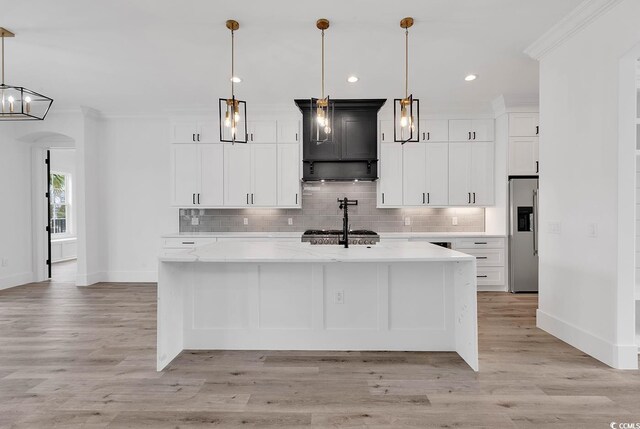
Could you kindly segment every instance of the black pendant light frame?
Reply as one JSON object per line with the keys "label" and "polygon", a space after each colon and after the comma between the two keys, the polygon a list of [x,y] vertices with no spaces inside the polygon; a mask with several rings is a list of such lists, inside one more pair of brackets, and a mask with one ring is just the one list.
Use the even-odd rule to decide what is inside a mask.
{"label": "black pendant light frame", "polygon": [[[233,144],[238,143],[248,143],[248,138],[246,108],[246,102],[235,98],[234,85],[235,76],[234,71],[235,54],[234,39],[234,32],[239,29],[239,23],[234,20],[226,20],[226,26],[231,32],[231,98],[219,98],[219,112],[220,142],[229,142]],[[243,132],[238,132],[238,124],[242,124]],[[235,116],[237,113],[240,119],[236,123]],[[231,125],[226,124],[227,120],[231,121]],[[236,132],[232,132],[235,127]],[[227,133],[224,132],[227,128]]]}
{"label": "black pendant light frame", "polygon": [[[405,17],[400,22],[400,27],[405,30],[405,97],[401,99],[394,99],[394,142],[399,142],[402,144],[409,142],[418,142],[420,134],[419,100],[413,98],[413,95],[408,93],[408,73],[409,51],[408,43],[409,33],[408,29],[413,25],[414,21],[412,17]],[[401,124],[402,117],[406,117],[408,122],[404,128]],[[405,128],[408,128],[408,137],[404,132]],[[400,113],[400,117],[398,117],[398,109]],[[416,114],[414,118],[414,110]]]}
{"label": "black pendant light frame", "polygon": [[[330,22],[328,19],[322,18],[317,20],[315,27],[321,31],[321,98],[311,98],[311,106],[310,113],[311,117],[310,128],[310,142],[314,143],[318,145],[326,143],[333,143],[331,126],[333,126],[334,114],[334,103],[328,95],[325,96],[325,44],[324,42],[325,30],[329,28]],[[320,124],[318,118],[319,112],[324,116],[325,124]]]}

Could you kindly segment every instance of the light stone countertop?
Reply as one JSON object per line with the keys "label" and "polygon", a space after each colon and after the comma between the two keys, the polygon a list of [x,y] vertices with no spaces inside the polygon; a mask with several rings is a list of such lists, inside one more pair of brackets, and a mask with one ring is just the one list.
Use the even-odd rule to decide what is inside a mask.
{"label": "light stone countertop", "polygon": [[380,243],[372,246],[359,245],[346,248],[339,246],[314,246],[309,243],[268,241],[262,242],[228,241],[213,243],[194,249],[177,252],[162,252],[159,257],[160,262],[199,262],[234,263],[238,262],[247,263],[321,263],[346,262],[444,262],[474,261],[475,257],[459,252],[432,245],[425,246],[425,243],[399,242]]}
{"label": "light stone countertop", "polygon": [[[192,232],[172,233],[164,234],[161,238],[214,238],[218,237],[243,238],[300,238],[304,232],[301,231],[297,232]],[[494,237],[499,238],[503,238],[507,235],[489,234],[482,232],[379,232],[381,239],[388,239],[433,238],[453,238],[482,237],[489,238]]]}

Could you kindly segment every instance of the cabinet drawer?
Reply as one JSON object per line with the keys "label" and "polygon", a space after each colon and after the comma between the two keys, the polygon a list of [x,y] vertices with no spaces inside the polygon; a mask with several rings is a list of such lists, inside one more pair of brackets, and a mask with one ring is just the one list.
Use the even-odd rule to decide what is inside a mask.
{"label": "cabinet drawer", "polygon": [[476,257],[476,262],[478,267],[485,266],[505,266],[505,254],[504,249],[455,249],[459,251]]}
{"label": "cabinet drawer", "polygon": [[485,267],[477,266],[477,285],[497,285],[497,286],[505,284],[505,269],[502,267]]}
{"label": "cabinet drawer", "polygon": [[184,238],[169,238],[163,239],[163,248],[173,248],[177,249],[182,248],[193,248],[216,242],[216,238],[211,237],[205,238],[192,238],[186,237]]}
{"label": "cabinet drawer", "polygon": [[463,238],[455,240],[455,250],[466,249],[496,248],[505,248],[505,239],[500,237],[494,238],[485,238],[479,237],[477,238]]}
{"label": "cabinet drawer", "polygon": [[221,242],[224,241],[232,241],[253,242],[300,242],[301,240],[300,238],[290,237],[221,237],[217,240]]}

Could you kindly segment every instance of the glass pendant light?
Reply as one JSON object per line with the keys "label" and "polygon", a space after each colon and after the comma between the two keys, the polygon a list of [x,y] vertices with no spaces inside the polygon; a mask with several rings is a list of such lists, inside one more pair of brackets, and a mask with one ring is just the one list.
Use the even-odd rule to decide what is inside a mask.
{"label": "glass pendant light", "polygon": [[239,29],[239,23],[234,20],[226,20],[226,26],[231,32],[231,98],[219,98],[220,139],[222,142],[241,143],[247,143],[247,134],[246,102],[239,100],[235,97],[235,82],[239,80],[235,75],[234,62],[235,58],[234,45],[234,32]]}
{"label": "glass pendant light", "polygon": [[54,100],[41,94],[40,94],[23,87],[9,85],[5,84],[4,49],[5,38],[10,38],[16,35],[0,26],[1,49],[2,51],[0,94],[0,121],[44,120]]}
{"label": "glass pendant light", "polygon": [[413,94],[409,94],[408,87],[408,68],[409,56],[408,41],[409,33],[408,29],[413,25],[414,21],[412,17],[406,17],[400,21],[400,27],[405,29],[405,94],[403,99],[394,99],[394,141],[403,143],[419,141],[419,100],[413,98]]}
{"label": "glass pendant light", "polygon": [[311,131],[311,142],[318,144],[331,142],[334,107],[334,103],[331,101],[329,96],[325,94],[325,30],[329,28],[330,24],[329,20],[325,19],[317,19],[316,26],[321,32],[322,47],[321,50],[321,99],[311,98],[311,106],[310,113],[312,116],[310,131]]}

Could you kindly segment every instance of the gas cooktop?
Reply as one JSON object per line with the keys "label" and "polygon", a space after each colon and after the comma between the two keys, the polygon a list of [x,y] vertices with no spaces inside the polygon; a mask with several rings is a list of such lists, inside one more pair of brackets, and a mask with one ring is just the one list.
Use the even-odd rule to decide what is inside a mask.
{"label": "gas cooktop", "polygon": [[[309,242],[312,244],[337,244],[342,237],[343,231],[339,230],[306,230],[302,236],[302,242]],[[349,244],[373,245],[380,241],[380,237],[376,232],[368,230],[349,230]]]}

